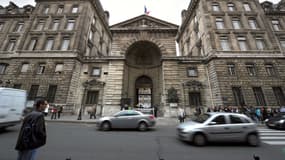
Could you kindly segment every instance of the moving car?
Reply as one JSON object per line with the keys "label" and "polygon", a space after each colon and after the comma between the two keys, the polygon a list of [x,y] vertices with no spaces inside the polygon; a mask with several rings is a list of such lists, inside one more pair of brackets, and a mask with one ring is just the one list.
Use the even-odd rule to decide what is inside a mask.
{"label": "moving car", "polygon": [[268,128],[277,129],[285,129],[285,113],[283,112],[281,112],[276,115],[270,118],[265,120],[265,123]]}
{"label": "moving car", "polygon": [[133,110],[124,110],[117,113],[112,116],[109,116],[100,118],[98,122],[97,123],[98,128],[105,131],[110,130],[114,128],[121,129],[137,129],[141,131],[145,131],[149,128],[154,126],[156,122],[155,119],[154,115],[144,114],[141,112]]}
{"label": "moving car", "polygon": [[260,140],[258,131],[257,126],[250,118],[245,115],[236,113],[227,113],[209,112],[196,117],[189,121],[181,124],[177,127],[177,132],[178,136],[181,140],[186,141],[192,142],[196,145],[201,146],[206,145],[207,142],[246,142],[252,146],[257,146],[260,144]]}
{"label": "moving car", "polygon": [[6,88],[0,87],[0,129],[3,129],[7,127],[13,126],[20,123],[23,115],[23,112],[26,106],[27,98],[27,94],[25,90],[22,90],[10,88]]}

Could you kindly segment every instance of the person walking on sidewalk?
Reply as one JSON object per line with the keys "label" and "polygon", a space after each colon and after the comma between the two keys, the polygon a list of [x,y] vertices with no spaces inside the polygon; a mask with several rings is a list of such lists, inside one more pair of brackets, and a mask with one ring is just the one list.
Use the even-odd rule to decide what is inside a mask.
{"label": "person walking on sidewalk", "polygon": [[48,104],[47,101],[43,100],[38,100],[40,101],[37,101],[35,110],[31,112],[24,118],[22,126],[20,130],[15,149],[18,151],[18,156],[17,160],[35,160],[36,153],[39,147],[45,145],[46,141],[46,131],[44,115],[43,111],[44,111]]}
{"label": "person walking on sidewalk", "polygon": [[57,114],[59,120],[61,115],[61,114],[63,110],[63,106],[59,105],[61,106],[58,106],[58,111]]}
{"label": "person walking on sidewalk", "polygon": [[185,112],[180,106],[178,109],[178,118],[180,123],[184,122],[185,116]]}
{"label": "person walking on sidewalk", "polygon": [[56,119],[57,110],[56,106],[52,106],[51,112],[52,114],[51,115],[51,119]]}
{"label": "person walking on sidewalk", "polygon": [[96,119],[96,105],[95,105],[91,107],[90,114],[90,118],[91,120],[94,116],[94,119]]}

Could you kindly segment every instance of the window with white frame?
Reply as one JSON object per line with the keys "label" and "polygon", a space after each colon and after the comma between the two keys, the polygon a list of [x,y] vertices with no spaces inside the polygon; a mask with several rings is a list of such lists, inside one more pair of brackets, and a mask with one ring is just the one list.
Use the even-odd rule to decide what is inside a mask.
{"label": "window with white frame", "polygon": [[24,22],[18,22],[14,30],[14,32],[21,32],[24,26]]}
{"label": "window with white frame", "polygon": [[6,50],[7,51],[13,51],[15,49],[16,43],[16,39],[10,39],[7,45]]}
{"label": "window with white frame", "polygon": [[45,72],[46,64],[42,63],[40,65],[39,63],[37,70],[37,74],[43,74]]}
{"label": "window with white frame", "polygon": [[256,19],[252,18],[249,18],[248,20],[250,28],[253,29],[257,29],[258,28],[257,24]]}
{"label": "window with white frame", "polygon": [[29,65],[28,63],[24,63],[23,65],[22,63],[21,72],[22,73],[26,73],[28,71]]}
{"label": "window with white frame", "polygon": [[38,39],[36,38],[31,38],[28,48],[28,50],[35,50],[37,45]]}
{"label": "window with white frame", "polygon": [[225,51],[229,51],[230,49],[228,37],[224,36],[222,36],[221,35],[220,40],[221,49]]}
{"label": "window with white frame", "polygon": [[62,14],[64,9],[64,7],[65,6],[62,5],[58,6],[57,13],[58,14]]}
{"label": "window with white frame", "polygon": [[249,76],[256,76],[256,69],[254,64],[252,63],[248,63],[245,65]]}
{"label": "window with white frame", "polygon": [[75,20],[73,19],[68,19],[66,27],[66,30],[73,30],[75,25]]}
{"label": "window with white frame", "polygon": [[97,67],[93,67],[95,68],[92,68],[91,76],[98,76],[98,78],[101,74],[101,68]]}
{"label": "window with white frame", "polygon": [[284,50],[285,48],[285,38],[282,38],[280,41],[281,46]]}
{"label": "window with white frame", "polygon": [[92,30],[90,30],[89,35],[90,36],[88,36],[90,41],[94,40],[93,39],[94,33]]}
{"label": "window with white frame", "polygon": [[6,69],[8,65],[6,64],[0,63],[0,74],[5,74]]}
{"label": "window with white frame", "polygon": [[232,24],[234,29],[241,29],[241,25],[240,20],[239,18],[233,18],[232,20]]}
{"label": "window with white frame", "polygon": [[249,3],[244,3],[243,6],[244,10],[247,11],[251,11],[251,8]]}
{"label": "window with white frame", "polygon": [[212,10],[215,11],[220,11],[220,8],[219,3],[215,2],[213,2],[212,5]]}
{"label": "window with white frame", "polygon": [[216,25],[217,29],[224,29],[224,23],[223,18],[219,18],[221,17],[217,18],[216,19]]}
{"label": "window with white frame", "polygon": [[228,10],[231,11],[235,11],[236,10],[235,7],[234,3],[230,3],[226,4],[228,5]]}
{"label": "window with white frame", "polygon": [[273,64],[267,63],[269,64],[265,64],[265,68],[268,75],[269,76],[275,76],[276,74],[275,68],[274,68]]}
{"label": "window with white frame", "polygon": [[43,14],[48,14],[49,12],[49,8],[50,10],[49,6],[45,6],[43,10]]}
{"label": "window with white frame", "polygon": [[52,30],[58,30],[60,24],[60,20],[58,19],[54,19],[52,23]]}
{"label": "window with white frame", "polygon": [[53,49],[54,41],[54,39],[52,38],[48,38],[46,41],[44,50],[49,51]]}
{"label": "window with white frame", "polygon": [[58,63],[57,65],[56,63],[55,72],[57,73],[61,73],[63,70],[63,63]]}
{"label": "window with white frame", "polygon": [[187,70],[187,76],[190,77],[197,77],[198,76],[198,72],[197,67],[188,67]]}
{"label": "window with white frame", "polygon": [[280,25],[279,20],[272,20],[271,23],[272,21],[272,26],[275,31],[279,31],[281,29]]}
{"label": "window with white frame", "polygon": [[77,5],[75,5],[72,7],[72,11],[70,12],[74,13],[78,13],[78,9],[79,9]]}
{"label": "window with white frame", "polygon": [[237,42],[238,40],[239,47],[241,51],[244,51],[248,50],[247,42],[246,41],[246,37],[242,36],[238,36],[240,37],[237,37]]}
{"label": "window with white frame", "polygon": [[39,20],[38,24],[37,22],[36,30],[40,30],[38,31],[43,30],[45,22],[44,20]]}
{"label": "window with white frame", "polygon": [[230,75],[235,75],[236,74],[235,65],[236,64],[230,63],[228,65],[227,63],[228,73]]}
{"label": "window with white frame", "polygon": [[265,49],[265,45],[264,40],[262,37],[257,37],[255,38],[256,40],[256,46],[258,50],[264,50]]}
{"label": "window with white frame", "polygon": [[61,48],[60,49],[64,51],[68,50],[69,48],[70,42],[70,38],[68,37],[64,37],[62,41]]}

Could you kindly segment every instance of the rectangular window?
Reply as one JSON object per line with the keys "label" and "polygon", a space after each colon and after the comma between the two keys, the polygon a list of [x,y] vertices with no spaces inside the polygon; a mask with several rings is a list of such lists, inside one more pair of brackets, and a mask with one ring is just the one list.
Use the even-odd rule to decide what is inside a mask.
{"label": "rectangular window", "polygon": [[236,73],[235,68],[235,64],[227,64],[228,72],[229,75],[235,75]]}
{"label": "rectangular window", "polygon": [[276,72],[274,67],[273,64],[265,64],[265,68],[268,75],[269,76],[276,76]]}
{"label": "rectangular window", "polygon": [[49,85],[48,91],[47,94],[47,101],[50,103],[54,103],[56,93],[57,89],[57,85]]}
{"label": "rectangular window", "polygon": [[39,89],[39,85],[32,85],[29,92],[28,96],[28,100],[33,100],[37,97],[38,89]]}
{"label": "rectangular window", "polygon": [[201,100],[201,96],[200,92],[190,92],[189,95],[189,105],[195,107],[201,106],[202,105]]}
{"label": "rectangular window", "polygon": [[275,31],[280,31],[280,27],[281,29],[280,25],[279,20],[272,20],[272,26]]}
{"label": "rectangular window", "polygon": [[245,37],[241,36],[239,37],[237,37],[238,42],[240,50],[243,51],[249,50],[248,49],[246,39]]}
{"label": "rectangular window", "polygon": [[7,64],[0,64],[0,74],[5,74],[5,71],[7,67]]}
{"label": "rectangular window", "polygon": [[221,38],[220,36],[220,41],[221,49],[224,51],[229,51],[230,49],[228,38],[229,37],[226,37],[222,36]]}
{"label": "rectangular window", "polygon": [[38,40],[37,38],[32,38],[30,41],[28,48],[28,50],[36,50],[36,48]]}
{"label": "rectangular window", "polygon": [[14,30],[14,32],[21,32],[24,26],[24,22],[19,22],[16,26]]}
{"label": "rectangular window", "polygon": [[64,9],[64,6],[62,5],[60,5],[57,10],[57,14],[62,14]]}
{"label": "rectangular window", "polygon": [[217,29],[224,29],[225,27],[224,26],[224,22],[222,18],[216,18],[216,25]]}
{"label": "rectangular window", "polygon": [[248,20],[250,28],[253,29],[257,29],[258,28],[257,25],[256,19],[251,18]]}
{"label": "rectangular window", "polygon": [[89,40],[92,41],[93,40],[94,32],[91,30],[90,29],[89,36]]}
{"label": "rectangular window", "polygon": [[75,25],[75,20],[73,19],[69,19],[67,22],[66,30],[73,30]]}
{"label": "rectangular window", "polygon": [[256,37],[256,46],[258,50],[264,50],[265,48],[264,39],[261,37]]}
{"label": "rectangular window", "polygon": [[39,64],[37,70],[37,74],[43,74],[45,72],[46,64]]}
{"label": "rectangular window", "polygon": [[78,13],[78,6],[73,6],[72,9],[72,13]]}
{"label": "rectangular window", "polygon": [[4,22],[0,22],[0,31],[2,31],[4,27]]}
{"label": "rectangular window", "polygon": [[244,106],[245,104],[244,97],[242,93],[241,87],[232,87],[233,97],[234,95],[235,105],[238,106]]}
{"label": "rectangular window", "polygon": [[285,39],[281,39],[280,42],[282,48],[285,49]]}
{"label": "rectangular window", "polygon": [[249,3],[244,3],[243,6],[245,11],[251,11],[251,7],[250,7]]}
{"label": "rectangular window", "polygon": [[257,106],[266,106],[266,104],[263,92],[261,87],[253,87],[253,90],[256,101]]}
{"label": "rectangular window", "polygon": [[235,18],[235,19],[232,20],[232,24],[234,29],[241,29],[240,19]]}
{"label": "rectangular window", "polygon": [[98,91],[89,91],[88,90],[86,99],[85,104],[97,104],[98,103],[98,99],[99,93]]}
{"label": "rectangular window", "polygon": [[92,48],[90,47],[92,46],[87,45],[85,56],[90,56]]}
{"label": "rectangular window", "polygon": [[249,76],[256,76],[256,70],[255,65],[250,63],[251,64],[246,64],[246,68]]}
{"label": "rectangular window", "polygon": [[48,38],[46,42],[44,50],[49,51],[53,49],[54,41],[54,39],[50,38]]}
{"label": "rectangular window", "polygon": [[23,65],[22,63],[21,72],[22,73],[26,73],[28,71],[29,65],[28,63],[24,63]]}
{"label": "rectangular window", "polygon": [[68,38],[63,38],[60,50],[65,51],[67,51],[69,48],[70,43],[70,39]]}
{"label": "rectangular window", "polygon": [[57,73],[61,73],[63,70],[63,64],[59,63],[60,64],[56,64],[55,71]]}
{"label": "rectangular window", "polygon": [[58,30],[60,24],[60,20],[56,19],[54,21],[53,19],[52,30]]}
{"label": "rectangular window", "polygon": [[6,50],[7,51],[13,51],[15,49],[16,43],[16,39],[10,39],[7,45]]}
{"label": "rectangular window", "polygon": [[197,77],[198,76],[198,72],[196,67],[189,67],[187,70],[187,76],[190,77]]}
{"label": "rectangular window", "polygon": [[92,69],[92,71],[91,75],[94,76],[98,76],[98,78],[101,74],[101,68],[98,68],[96,67]]}
{"label": "rectangular window", "polygon": [[228,10],[231,11],[235,11],[235,5],[232,3],[228,3]]}
{"label": "rectangular window", "polygon": [[49,6],[45,6],[43,10],[43,14],[48,14],[49,12],[49,8],[50,10]]}
{"label": "rectangular window", "polygon": [[212,10],[215,11],[220,11],[220,7],[218,3],[214,2],[213,4],[212,2]]}
{"label": "rectangular window", "polygon": [[273,91],[277,101],[277,104],[280,106],[285,106],[285,97],[283,92],[282,87],[272,87],[273,89]]}
{"label": "rectangular window", "polygon": [[43,30],[44,26],[44,22],[45,24],[44,20],[40,20],[37,25],[36,30],[39,30],[37,31]]}

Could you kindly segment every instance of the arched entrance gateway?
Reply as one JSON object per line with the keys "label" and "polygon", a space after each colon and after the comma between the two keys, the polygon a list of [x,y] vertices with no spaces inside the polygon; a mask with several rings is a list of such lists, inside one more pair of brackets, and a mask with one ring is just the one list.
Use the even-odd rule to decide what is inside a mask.
{"label": "arched entrance gateway", "polygon": [[161,52],[157,45],[152,42],[143,40],[144,41],[137,41],[130,45],[126,52],[125,57],[125,62],[123,84],[123,93],[122,97],[129,100],[130,105],[141,108],[151,108],[155,105],[160,104],[160,96],[161,92],[162,84],[160,83],[162,74],[161,69]]}

